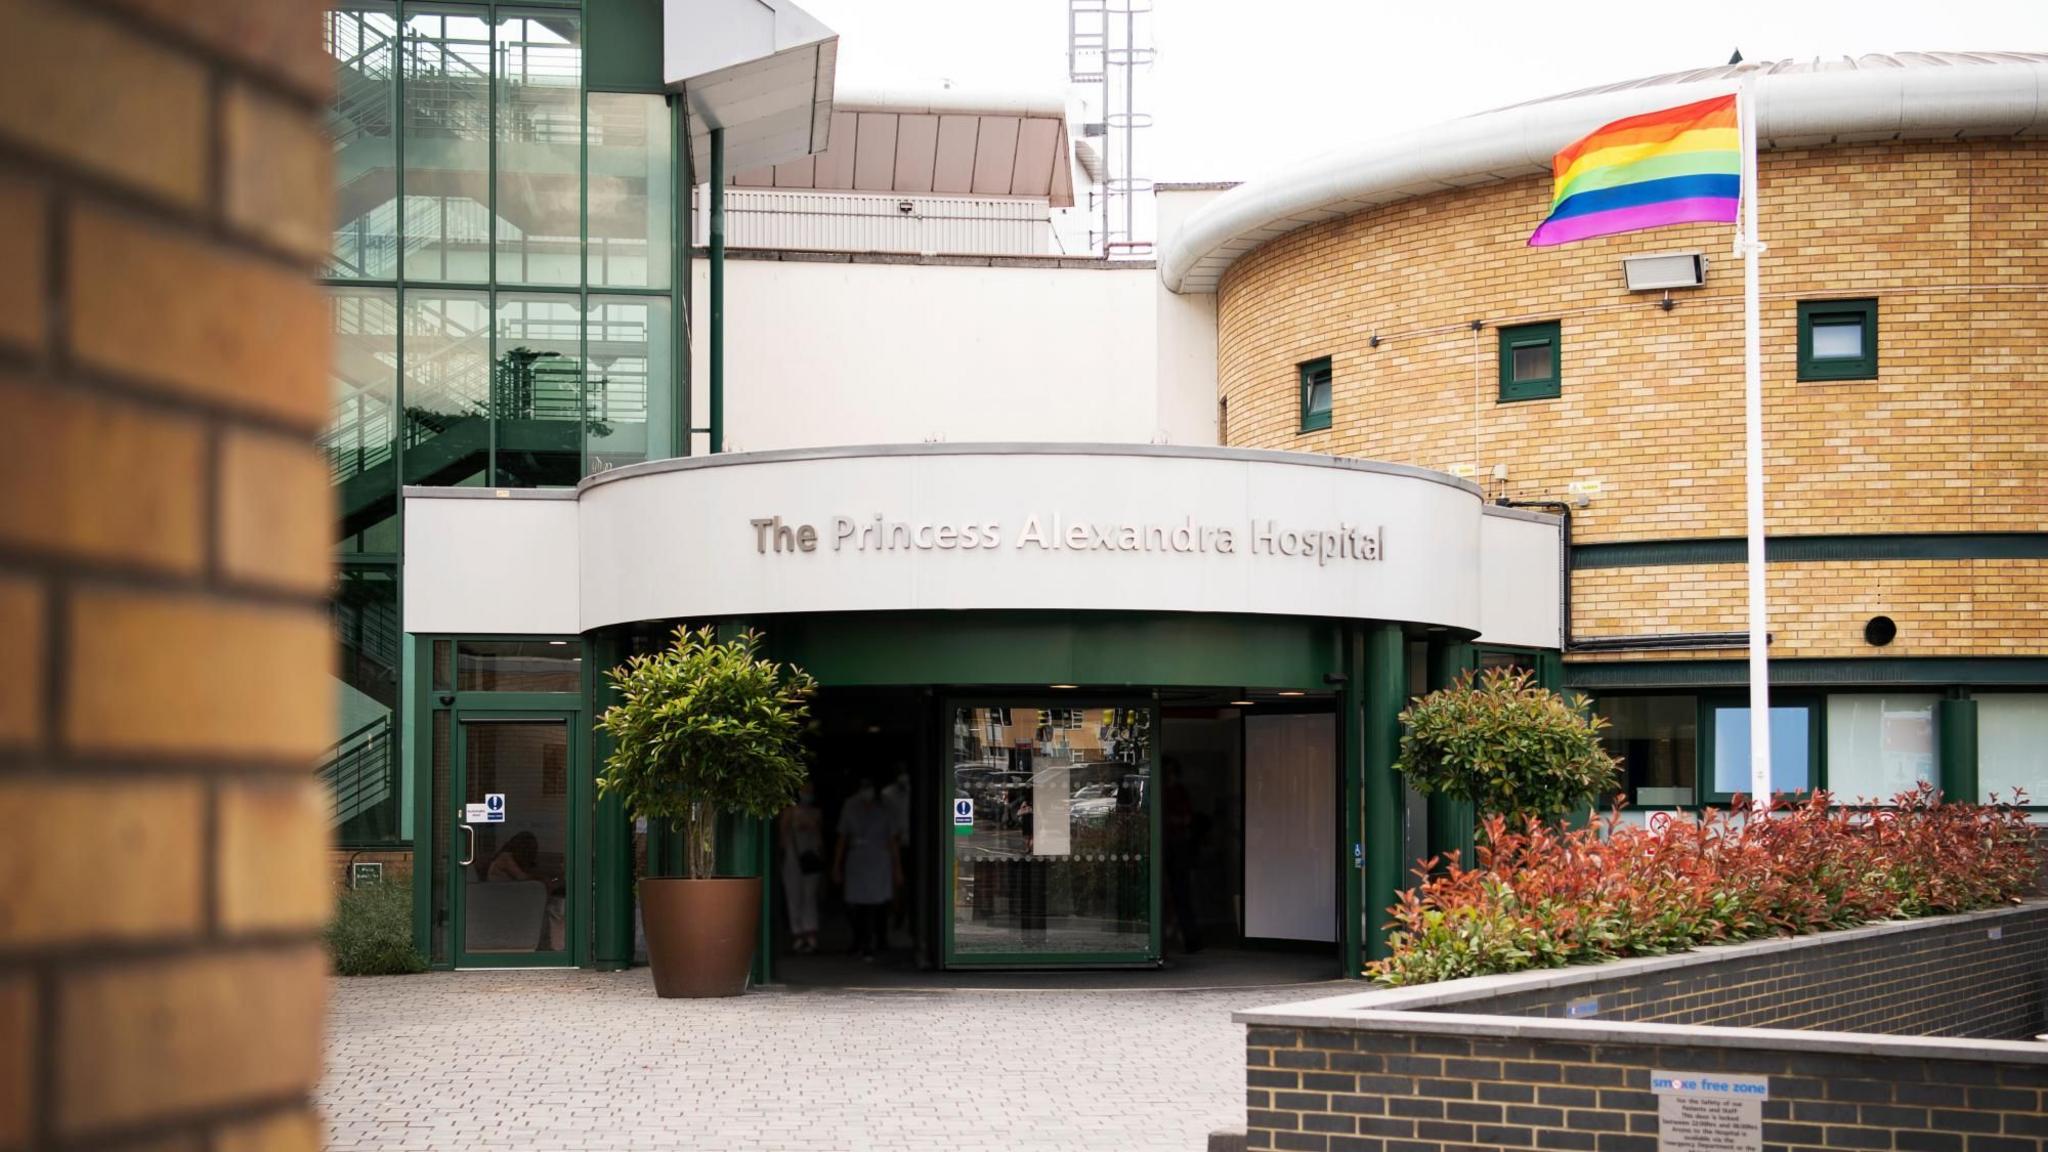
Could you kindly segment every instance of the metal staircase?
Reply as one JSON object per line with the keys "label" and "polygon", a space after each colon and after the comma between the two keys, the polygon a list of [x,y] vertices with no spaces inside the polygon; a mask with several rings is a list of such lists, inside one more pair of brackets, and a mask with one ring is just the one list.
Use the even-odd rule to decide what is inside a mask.
{"label": "metal staircase", "polygon": [[387,714],[357,728],[334,743],[316,770],[316,774],[329,787],[331,799],[330,824],[339,829],[353,819],[375,810],[396,794],[399,782],[392,716]]}

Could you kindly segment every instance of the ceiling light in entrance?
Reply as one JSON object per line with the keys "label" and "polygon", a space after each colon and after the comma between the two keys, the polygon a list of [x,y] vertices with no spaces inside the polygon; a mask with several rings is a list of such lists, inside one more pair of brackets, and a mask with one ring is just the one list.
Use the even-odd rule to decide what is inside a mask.
{"label": "ceiling light in entrance", "polygon": [[1049,684],[1049,688],[1057,690],[1071,690],[1080,687],[1076,684],[1060,683]]}
{"label": "ceiling light in entrance", "polygon": [[1299,690],[1285,690],[1277,692],[1277,696],[1290,698],[1297,697],[1302,697],[1306,695],[1305,691]]}
{"label": "ceiling light in entrance", "polygon": [[1239,700],[1233,700],[1229,702],[1230,706],[1237,707],[1251,707],[1256,705],[1255,701],[1247,699],[1241,699]]}

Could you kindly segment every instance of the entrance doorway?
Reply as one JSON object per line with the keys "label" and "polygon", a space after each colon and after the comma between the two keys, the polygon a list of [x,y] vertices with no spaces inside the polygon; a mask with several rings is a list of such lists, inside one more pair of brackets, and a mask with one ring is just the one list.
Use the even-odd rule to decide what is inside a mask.
{"label": "entrance doorway", "polygon": [[455,930],[454,955],[457,967],[519,967],[564,966],[572,963],[568,931],[577,886],[572,881],[570,783],[576,773],[569,715],[553,713],[462,715],[457,723],[453,789],[456,822],[449,897]]}
{"label": "entrance doorway", "polygon": [[942,920],[946,967],[1117,966],[1157,964],[1161,955],[1158,850],[1160,832],[1156,799],[1153,731],[1155,711],[1149,702],[1096,704],[1080,701],[955,701],[948,705],[947,803],[939,814],[945,846]]}

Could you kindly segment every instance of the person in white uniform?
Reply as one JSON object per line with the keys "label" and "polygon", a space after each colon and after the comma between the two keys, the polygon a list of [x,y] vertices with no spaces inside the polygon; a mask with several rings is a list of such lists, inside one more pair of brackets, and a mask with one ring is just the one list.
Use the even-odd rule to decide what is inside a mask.
{"label": "person in white uniform", "polygon": [[853,951],[870,961],[886,943],[886,910],[902,877],[898,840],[894,817],[878,796],[872,778],[863,777],[854,795],[841,808],[833,872],[834,883],[840,884],[853,929]]}

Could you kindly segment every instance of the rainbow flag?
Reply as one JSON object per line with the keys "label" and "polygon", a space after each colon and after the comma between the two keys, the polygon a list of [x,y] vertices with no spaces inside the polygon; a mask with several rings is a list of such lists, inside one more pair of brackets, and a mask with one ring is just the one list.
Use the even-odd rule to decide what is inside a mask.
{"label": "rainbow flag", "polygon": [[1558,152],[1553,161],[1554,189],[1549,215],[1528,239],[1528,246],[1547,246],[1684,222],[1736,222],[1740,195],[1741,152],[1735,95],[1731,94],[1660,111],[1630,117],[1607,124]]}

